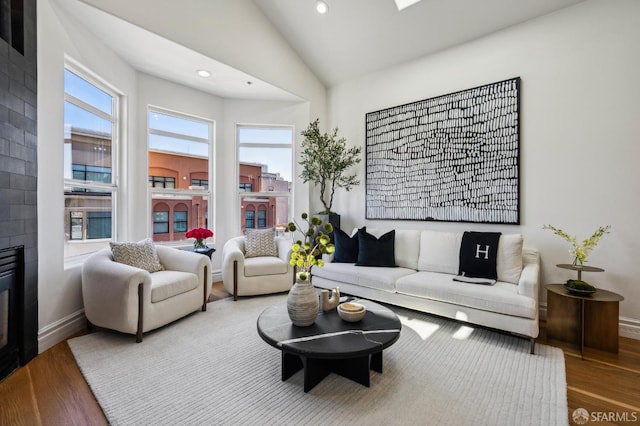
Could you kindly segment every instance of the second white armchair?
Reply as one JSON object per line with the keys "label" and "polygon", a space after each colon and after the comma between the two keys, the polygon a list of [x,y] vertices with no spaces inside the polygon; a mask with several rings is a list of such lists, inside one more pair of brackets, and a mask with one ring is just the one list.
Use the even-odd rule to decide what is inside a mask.
{"label": "second white armchair", "polygon": [[231,238],[224,246],[222,253],[222,272],[223,284],[226,291],[232,294],[235,300],[240,296],[247,296],[267,294],[288,291],[294,283],[294,267],[288,264],[292,244],[290,240],[283,237],[276,237],[275,242],[277,249],[277,256],[263,256],[247,257],[245,247],[245,236]]}

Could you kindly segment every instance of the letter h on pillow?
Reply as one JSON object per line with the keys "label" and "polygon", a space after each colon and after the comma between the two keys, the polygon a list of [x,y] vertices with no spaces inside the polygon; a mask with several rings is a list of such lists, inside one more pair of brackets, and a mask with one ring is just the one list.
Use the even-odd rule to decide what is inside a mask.
{"label": "letter h on pillow", "polygon": [[497,266],[498,246],[501,233],[497,232],[464,232],[461,243],[460,251],[459,272],[459,278],[463,277],[472,278],[482,278],[494,281],[491,282],[480,282],[484,284],[493,284],[497,278]]}

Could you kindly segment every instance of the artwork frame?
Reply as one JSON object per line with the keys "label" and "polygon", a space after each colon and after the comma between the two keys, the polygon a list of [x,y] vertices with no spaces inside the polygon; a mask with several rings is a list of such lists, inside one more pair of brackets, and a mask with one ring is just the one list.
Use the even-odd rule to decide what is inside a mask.
{"label": "artwork frame", "polygon": [[372,220],[403,220],[511,224],[520,225],[520,77],[500,81],[368,113],[365,117],[365,218]]}

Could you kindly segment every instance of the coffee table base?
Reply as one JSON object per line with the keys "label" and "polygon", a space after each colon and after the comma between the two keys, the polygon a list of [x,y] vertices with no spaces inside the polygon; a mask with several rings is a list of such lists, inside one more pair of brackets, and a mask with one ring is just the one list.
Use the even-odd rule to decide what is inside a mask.
{"label": "coffee table base", "polygon": [[308,392],[332,372],[367,387],[370,387],[370,377],[369,370],[371,369],[382,374],[382,351],[360,357],[341,359],[324,359],[312,358],[282,351],[282,381],[285,381],[297,372],[302,369],[304,370],[304,392]]}

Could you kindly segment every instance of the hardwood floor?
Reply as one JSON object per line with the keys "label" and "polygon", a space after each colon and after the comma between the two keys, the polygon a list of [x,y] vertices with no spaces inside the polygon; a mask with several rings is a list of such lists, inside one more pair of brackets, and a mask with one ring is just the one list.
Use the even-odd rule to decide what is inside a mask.
{"label": "hardwood floor", "polygon": [[[17,370],[0,384],[0,425],[107,425],[107,421],[82,375],[66,342],[62,342],[38,356],[27,365]],[[541,321],[541,333],[537,342],[560,347],[564,350],[567,376],[568,416],[570,425],[576,424],[571,419],[573,411],[579,408],[585,409],[592,415],[588,424],[608,425],[612,424],[625,425],[640,424],[640,340],[620,338],[620,349],[618,355],[586,349],[583,360],[576,349],[554,341],[547,341],[545,323]],[[227,294],[221,288],[221,283],[216,283],[214,287],[220,298]]]}

